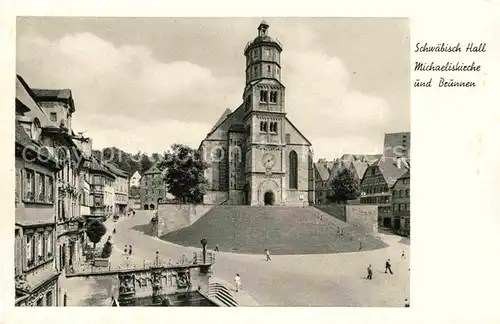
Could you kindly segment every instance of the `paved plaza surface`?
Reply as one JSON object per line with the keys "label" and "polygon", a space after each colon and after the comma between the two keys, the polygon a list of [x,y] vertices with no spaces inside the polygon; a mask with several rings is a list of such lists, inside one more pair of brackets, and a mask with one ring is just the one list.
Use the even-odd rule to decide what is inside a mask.
{"label": "paved plaza surface", "polygon": [[[390,247],[371,251],[336,254],[285,255],[271,255],[272,261],[266,262],[264,255],[253,255],[218,252],[213,277],[231,284],[236,273],[240,273],[244,294],[250,295],[248,305],[254,305],[253,299],[260,305],[273,306],[389,306],[403,307],[405,298],[409,298],[409,283],[410,273],[409,269],[410,249],[409,245],[400,243],[401,237],[381,233],[381,237]],[[133,255],[128,262],[142,262],[141,260],[154,260],[157,250],[162,261],[170,258],[174,261],[181,258],[183,254],[189,257],[193,252],[201,249],[180,246],[147,235],[131,228],[150,222],[152,211],[136,211],[136,215],[113,223],[117,231],[113,236],[114,250],[111,262],[124,262],[125,258],[121,253],[126,244],[133,246]],[[384,273],[385,261],[390,258],[394,275]],[[366,280],[366,267],[372,263],[373,273],[373,280]],[[401,258],[401,251],[405,251],[406,259]],[[245,305],[244,300],[239,303]]]}

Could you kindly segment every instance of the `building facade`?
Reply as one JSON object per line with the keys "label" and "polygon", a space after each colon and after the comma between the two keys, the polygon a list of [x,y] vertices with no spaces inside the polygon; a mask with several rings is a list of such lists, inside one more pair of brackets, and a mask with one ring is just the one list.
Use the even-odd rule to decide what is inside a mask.
{"label": "building facade", "polygon": [[53,144],[57,151],[64,156],[64,162],[62,168],[56,173],[56,185],[58,194],[57,207],[57,253],[59,270],[68,267],[73,267],[82,260],[85,237],[84,230],[84,220],[80,215],[80,205],[79,175],[82,164],[81,153],[73,140],[75,135],[72,130],[71,125],[72,116],[75,111],[75,107],[71,89],[32,89],[37,103],[42,109],[44,113],[56,127],[50,129],[55,138]]}
{"label": "building facade", "polygon": [[56,266],[56,208],[57,194],[55,184],[55,175],[61,167],[61,163],[52,146],[55,135],[47,129],[55,126],[36,103],[32,92],[22,78],[16,77],[15,160],[15,254],[14,258],[15,268],[15,306],[57,306],[59,302],[58,285],[60,272]]}
{"label": "building facade", "polygon": [[327,162],[326,159],[321,159],[316,163],[314,163],[315,175],[315,197],[317,205],[325,205],[329,203],[328,197],[330,197],[333,195],[333,191],[330,172],[331,172],[331,163]]}
{"label": "building facade", "polygon": [[281,59],[282,45],[268,35],[269,25],[264,21],[259,25],[257,37],[245,47],[244,54],[246,58],[246,84],[243,94],[243,103],[233,112],[227,109],[200,145],[199,150],[202,157],[209,166],[204,174],[207,180],[207,192],[203,201],[208,204],[226,203],[231,204],[304,206],[314,202],[314,174],[311,144],[290,121],[286,115],[285,102],[285,87],[281,81]]}
{"label": "building facade", "polygon": [[129,199],[129,183],[128,176],[125,171],[122,170],[112,164],[106,164],[107,168],[115,175],[115,179],[113,184],[114,190],[114,214],[120,215],[124,215],[127,211],[127,207]]}
{"label": "building facade", "polygon": [[385,134],[384,143],[384,150],[383,155],[386,157],[392,157],[399,158],[403,157],[410,158],[411,138],[411,132],[401,132],[399,133],[389,133]]}
{"label": "building facade", "polygon": [[146,171],[143,175],[140,181],[140,204],[142,209],[147,210],[154,210],[158,208],[158,202],[166,202],[167,198],[167,193],[164,178],[162,171],[158,168],[158,164],[154,164],[148,171]]}
{"label": "building facade", "polygon": [[392,193],[392,204],[393,214],[392,227],[396,232],[400,232],[404,234],[410,234],[410,169],[405,174],[398,179],[394,185]]}
{"label": "building facade", "polygon": [[392,189],[397,180],[409,170],[409,161],[404,158],[391,158],[381,157],[378,161],[370,165],[367,169],[360,185],[360,203],[365,204],[378,205],[378,220],[379,224],[385,227],[392,228],[393,220]]}
{"label": "building facade", "polygon": [[105,220],[112,215],[114,204],[114,188],[112,191],[113,184],[116,176],[100,161],[94,156],[91,157],[90,176],[90,216],[94,219]]}

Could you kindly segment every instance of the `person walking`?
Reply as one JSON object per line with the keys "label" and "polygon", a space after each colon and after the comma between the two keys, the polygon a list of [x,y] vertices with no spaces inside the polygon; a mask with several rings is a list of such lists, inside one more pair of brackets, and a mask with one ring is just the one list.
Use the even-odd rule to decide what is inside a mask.
{"label": "person walking", "polygon": [[236,274],[235,278],[234,279],[236,288],[236,292],[239,292],[237,291],[241,290],[241,278],[239,274]]}
{"label": "person walking", "polygon": [[218,252],[219,252],[219,245],[217,244],[216,243],[215,250],[213,251]]}
{"label": "person walking", "polygon": [[386,262],[385,267],[385,272],[386,274],[388,270],[389,271],[391,275],[392,274],[393,274],[391,267],[390,259],[389,258]]}
{"label": "person walking", "polygon": [[363,247],[362,241],[360,241],[359,244],[359,251],[361,251]]}
{"label": "person walking", "polygon": [[126,248],[129,246],[125,245],[124,249],[124,253],[127,254],[128,253],[128,249]]}
{"label": "person walking", "polygon": [[265,249],[266,261],[271,261],[270,255],[270,251],[267,249]]}
{"label": "person walking", "polygon": [[406,259],[405,252],[406,251],[402,250],[402,254],[401,257],[402,259]]}
{"label": "person walking", "polygon": [[367,269],[368,274],[366,279],[372,280],[372,273],[371,264],[370,264]]}
{"label": "person walking", "polygon": [[132,245],[129,245],[129,255],[132,255]]}
{"label": "person walking", "polygon": [[403,307],[410,307],[410,304],[408,299],[406,297],[405,302],[405,306]]}

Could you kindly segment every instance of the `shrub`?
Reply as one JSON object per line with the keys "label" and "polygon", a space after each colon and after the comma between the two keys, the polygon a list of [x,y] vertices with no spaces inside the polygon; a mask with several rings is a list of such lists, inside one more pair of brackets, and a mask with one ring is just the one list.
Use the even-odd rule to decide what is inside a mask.
{"label": "shrub", "polygon": [[111,242],[109,241],[107,241],[104,245],[101,255],[102,258],[109,258],[111,255],[112,251],[112,247],[113,247]]}

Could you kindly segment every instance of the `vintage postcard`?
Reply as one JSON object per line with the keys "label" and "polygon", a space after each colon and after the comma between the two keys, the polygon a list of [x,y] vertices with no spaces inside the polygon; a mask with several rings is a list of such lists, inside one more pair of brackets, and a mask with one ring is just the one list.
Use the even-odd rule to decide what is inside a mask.
{"label": "vintage postcard", "polygon": [[[291,320],[310,310],[327,322],[329,315],[356,316],[359,322],[418,322],[416,311],[440,313],[429,321],[460,319],[487,323],[495,318],[498,289],[500,218],[497,200],[500,189],[498,133],[500,122],[496,95],[500,78],[500,40],[492,4],[484,3],[441,21],[437,12],[425,18],[417,9],[387,13],[356,14],[356,8],[335,14],[199,15],[158,13],[102,14],[14,14],[13,60],[15,75],[10,76],[5,123],[6,134],[10,187],[3,189],[7,216],[1,226],[11,247],[3,262],[10,264],[5,276],[13,296],[6,299],[13,310],[8,321],[37,312],[35,308],[21,314],[20,307],[98,307],[122,307],[140,321],[143,306],[170,307],[170,313],[209,307],[252,307],[250,315],[274,306],[285,307]],[[474,22],[466,26],[462,21],[468,14]],[[383,316],[398,313],[397,319]]]}

